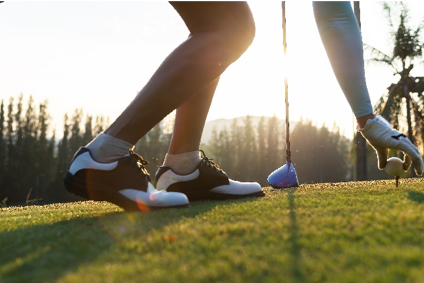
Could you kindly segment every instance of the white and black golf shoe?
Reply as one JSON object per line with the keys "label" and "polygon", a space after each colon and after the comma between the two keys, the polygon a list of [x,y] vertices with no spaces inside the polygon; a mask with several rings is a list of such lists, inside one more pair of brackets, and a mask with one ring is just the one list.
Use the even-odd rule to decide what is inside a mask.
{"label": "white and black golf shoe", "polygon": [[177,192],[184,193],[188,197],[190,201],[201,200],[216,200],[237,199],[249,197],[259,197],[265,195],[260,184],[253,182],[240,182],[229,179],[226,173],[216,164],[201,151],[202,155],[202,160],[192,173],[185,175],[176,174],[170,167],[162,167],[158,168],[155,178],[155,182],[157,190],[165,190],[169,192]]}
{"label": "white and black golf shoe", "polygon": [[384,168],[387,162],[388,153],[388,149],[395,149],[400,150],[407,154],[412,160],[416,174],[421,176],[423,172],[423,161],[420,153],[418,149],[407,137],[407,136],[392,128],[389,122],[379,115],[373,119],[369,119],[363,129],[358,129],[358,130],[375,150],[378,156],[378,166],[381,171]]}
{"label": "white and black golf shoe", "polygon": [[148,211],[153,209],[179,207],[187,207],[189,204],[187,197],[181,193],[161,191],[156,190],[150,181],[149,174],[145,167],[148,162],[131,150],[127,155],[111,163],[101,163],[94,160],[89,149],[82,147],[76,153],[67,172],[64,177],[64,184],[66,189],[70,192],[91,200],[111,202],[123,208],[127,211]]}

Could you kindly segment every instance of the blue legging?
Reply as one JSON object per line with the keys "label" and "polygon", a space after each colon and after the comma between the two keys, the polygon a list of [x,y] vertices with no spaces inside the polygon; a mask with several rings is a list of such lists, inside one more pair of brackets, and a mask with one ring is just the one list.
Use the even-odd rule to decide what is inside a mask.
{"label": "blue legging", "polygon": [[371,114],[373,111],[367,87],[365,78],[362,37],[350,3],[351,2],[313,2],[313,6],[315,18],[322,41],[339,84],[347,99],[354,114],[357,118]]}

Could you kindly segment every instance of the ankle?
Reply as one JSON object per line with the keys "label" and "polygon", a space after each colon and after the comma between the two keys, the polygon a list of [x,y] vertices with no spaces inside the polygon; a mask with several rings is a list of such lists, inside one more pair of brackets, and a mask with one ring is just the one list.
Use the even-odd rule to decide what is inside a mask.
{"label": "ankle", "polygon": [[373,119],[374,119],[376,115],[373,113],[367,115],[365,116],[355,118],[357,119],[358,128],[360,129],[363,129],[365,126],[368,120]]}
{"label": "ankle", "polygon": [[86,146],[90,150],[93,157],[96,161],[101,162],[111,162],[116,160],[124,156],[129,152],[127,151],[133,147],[132,144],[104,133],[101,133],[93,140]]}
{"label": "ankle", "polygon": [[192,152],[188,152],[179,154],[173,154],[167,153],[164,161],[163,166],[170,167],[175,173],[184,175],[193,172],[196,167],[197,167],[201,160],[199,153],[199,151],[190,151]]}

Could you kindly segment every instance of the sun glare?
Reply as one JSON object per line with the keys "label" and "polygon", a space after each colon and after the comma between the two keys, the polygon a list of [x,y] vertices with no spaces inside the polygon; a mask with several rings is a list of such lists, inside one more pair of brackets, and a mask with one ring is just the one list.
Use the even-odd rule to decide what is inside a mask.
{"label": "sun glare", "polygon": [[[4,39],[0,56],[1,97],[7,100],[9,96],[16,96],[22,93],[26,96],[33,95],[36,102],[48,100],[50,111],[54,119],[52,123],[60,133],[64,112],[72,113],[74,109],[83,107],[86,114],[109,116],[112,122],[145,84],[166,56],[187,37],[188,31],[178,14],[166,2],[127,2],[118,5],[116,1],[98,2],[49,1],[35,4],[31,2],[11,2],[0,9],[0,38]],[[249,2],[256,24],[256,37],[247,52],[222,75],[207,119],[232,118],[248,115],[285,117],[284,106],[284,77],[288,78],[290,108],[290,118],[296,120],[305,117],[321,123],[332,124],[336,117],[337,123],[351,128],[351,111],[332,71],[316,27],[311,3],[302,1],[286,2],[287,31],[287,56],[284,57],[281,2],[269,1],[255,1]],[[379,27],[373,24],[374,19],[383,20],[377,3],[364,3],[361,10],[364,42],[383,50],[388,45]],[[366,73],[373,104],[384,91],[391,79],[391,74],[375,67],[366,65]]]}

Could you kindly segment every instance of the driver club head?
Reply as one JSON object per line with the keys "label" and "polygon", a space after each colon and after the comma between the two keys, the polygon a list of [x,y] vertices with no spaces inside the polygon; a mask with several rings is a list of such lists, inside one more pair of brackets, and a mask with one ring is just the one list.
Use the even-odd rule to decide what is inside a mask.
{"label": "driver club head", "polygon": [[297,187],[298,185],[298,181],[296,172],[294,167],[292,163],[290,162],[286,162],[286,164],[277,169],[268,176],[268,181],[270,185],[274,188],[284,188]]}

